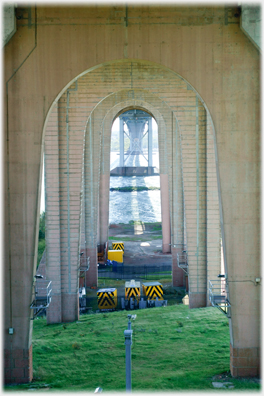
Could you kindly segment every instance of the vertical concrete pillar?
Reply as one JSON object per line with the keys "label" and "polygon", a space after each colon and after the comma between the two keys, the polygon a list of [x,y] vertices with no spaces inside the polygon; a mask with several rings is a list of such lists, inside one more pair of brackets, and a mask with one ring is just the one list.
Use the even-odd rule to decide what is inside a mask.
{"label": "vertical concrete pillar", "polygon": [[59,193],[60,195],[60,211],[61,263],[61,290],[62,322],[69,322],[77,320],[79,316],[78,300],[79,273],[78,269],[80,262],[80,231],[81,209],[81,195],[80,193],[82,184],[83,138],[81,137],[77,140],[74,131],[76,122],[75,117],[79,119],[82,124],[83,120],[83,114],[79,114],[75,106],[76,96],[78,93],[78,84],[77,81],[62,95],[58,103],[59,109],[59,144],[60,154],[59,159],[60,181]]}
{"label": "vertical concrete pillar", "polygon": [[[206,306],[207,277],[206,274],[207,269],[206,252],[206,174],[206,143],[206,120],[205,109],[197,96],[194,101],[191,97],[189,102],[193,104],[191,112],[185,112],[182,116],[183,120],[188,121],[188,128],[186,128],[182,141],[182,158],[183,164],[184,196],[187,233],[189,274],[188,278],[189,288],[189,307],[193,308]],[[194,157],[194,160],[189,160]]]}
{"label": "vertical concrete pillar", "polygon": [[[98,282],[98,273],[97,244],[98,210],[98,203],[100,200],[99,194],[100,174],[100,138],[99,134],[94,133],[95,127],[97,127],[97,114],[96,112],[89,118],[86,130],[85,145],[84,168],[84,191],[85,209],[86,249],[87,254],[90,258],[90,267],[86,274],[86,286],[97,286]],[[102,187],[105,188],[105,180],[103,177],[102,182]],[[100,117],[98,117],[101,121]]]}
{"label": "vertical concrete pillar", "polygon": [[[42,149],[38,131],[30,131],[22,125],[20,118],[15,116],[4,107],[4,114],[8,117],[3,140],[4,150],[4,203],[3,214],[4,226],[3,263],[4,267],[3,276],[3,305],[4,319],[3,323],[4,359],[3,373],[5,384],[12,384],[27,383],[31,381],[33,376],[32,365],[32,329],[33,323],[31,319],[33,312],[30,308],[33,298],[33,279],[36,269],[36,250],[38,238],[40,191],[42,171]],[[21,89],[24,80],[19,73],[3,87],[9,91],[4,93],[4,106],[9,105],[8,109],[17,110],[17,106],[9,106],[17,100],[17,90]],[[20,110],[26,117],[30,118],[30,112],[27,99],[20,102]]]}
{"label": "vertical concrete pillar", "polygon": [[122,167],[124,166],[124,122],[122,118],[119,118],[120,122],[119,123],[119,137],[120,155],[119,166]]}
{"label": "vertical concrete pillar", "polygon": [[105,244],[108,240],[109,212],[109,192],[110,178],[109,174],[101,174],[100,177],[100,182],[99,203],[99,240],[100,248],[102,249],[104,248]]}
{"label": "vertical concrete pillar", "polygon": [[62,320],[61,283],[61,247],[60,243],[61,239],[60,226],[60,199],[59,188],[60,184],[59,171],[59,134],[58,119],[59,115],[58,110],[58,105],[56,104],[50,116],[45,132],[45,201],[46,223],[46,278],[52,281],[52,298],[51,303],[47,311],[47,324],[60,323]]}
{"label": "vertical concrete pillar", "polygon": [[153,147],[152,140],[153,142],[152,135],[152,118],[149,118],[148,123],[148,167],[152,167],[152,161],[153,151]]}
{"label": "vertical concrete pillar", "polygon": [[[208,113],[206,113],[206,245],[207,267],[207,287],[208,289],[209,280],[218,280],[217,276],[221,273],[221,244],[220,235],[221,237],[220,222],[219,201],[216,168],[215,145],[213,133],[213,127],[211,119]],[[211,305],[208,293],[207,294],[207,306]]]}
{"label": "vertical concrete pillar", "polygon": [[181,254],[184,249],[186,249],[185,243],[184,232],[184,195],[183,191],[184,187],[183,184],[181,152],[181,140],[178,122],[173,116],[173,121],[172,128],[173,132],[172,139],[172,183],[172,191],[173,195],[172,200],[172,225],[171,230],[172,238],[171,242],[172,262],[172,282],[174,287],[181,287],[185,286],[185,274],[183,270],[178,267],[177,254]]}
{"label": "vertical concrete pillar", "polygon": [[160,180],[161,202],[161,207],[162,229],[162,249],[163,253],[170,253],[171,251],[171,238],[170,221],[169,200],[169,186],[168,175],[166,174],[160,174]]}

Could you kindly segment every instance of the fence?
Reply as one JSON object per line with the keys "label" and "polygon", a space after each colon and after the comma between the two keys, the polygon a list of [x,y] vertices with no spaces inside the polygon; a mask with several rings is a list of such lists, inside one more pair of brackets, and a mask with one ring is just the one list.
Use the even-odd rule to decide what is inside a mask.
{"label": "fence", "polygon": [[161,279],[161,278],[170,277],[172,274],[172,264],[162,264],[155,266],[150,266],[146,265],[142,266],[125,266],[120,263],[116,265],[104,267],[99,266],[98,271],[98,277],[101,278],[124,279],[137,279],[154,280],[158,278]]}

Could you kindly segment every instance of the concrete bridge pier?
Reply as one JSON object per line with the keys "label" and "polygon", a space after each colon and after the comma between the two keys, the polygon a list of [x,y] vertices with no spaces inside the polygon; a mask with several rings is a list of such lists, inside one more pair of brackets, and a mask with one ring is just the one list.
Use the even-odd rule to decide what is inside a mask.
{"label": "concrete bridge pier", "polygon": [[[260,374],[261,320],[260,197],[260,52],[253,35],[261,20],[259,10],[252,13],[230,4],[211,7],[173,6],[169,10],[154,4],[148,8],[120,5],[116,7],[81,7],[17,6],[16,32],[4,46],[4,157],[5,165],[4,238],[4,280],[5,316],[3,326],[5,357],[5,383],[24,383],[32,380],[32,326],[30,306],[36,265],[37,241],[43,147],[44,140],[49,153],[45,154],[55,189],[49,191],[50,212],[47,245],[51,254],[48,258],[53,284],[53,302],[59,305],[57,321],[77,319],[78,273],[80,247],[91,257],[90,276],[91,283],[96,283],[99,176],[107,162],[100,164],[101,150],[110,134],[111,123],[117,115],[128,109],[145,109],[153,115],[159,126],[160,165],[164,228],[164,253],[180,241],[188,241],[190,308],[208,305],[208,279],[214,279],[219,269],[219,222],[221,226],[231,312],[229,321],[230,337],[230,368],[233,376],[256,376]],[[178,120],[182,160],[185,214],[186,237],[177,236],[176,207],[182,208],[181,198],[175,203],[177,192],[175,180],[176,134],[174,118]],[[80,246],[80,230],[81,212],[85,215],[85,245]],[[82,186],[85,186],[85,208],[81,210]],[[102,124],[110,112],[112,120],[103,129]],[[51,116],[54,126],[46,128]],[[135,15],[140,16],[140,23],[135,22]],[[246,26],[242,21],[248,15]]]}

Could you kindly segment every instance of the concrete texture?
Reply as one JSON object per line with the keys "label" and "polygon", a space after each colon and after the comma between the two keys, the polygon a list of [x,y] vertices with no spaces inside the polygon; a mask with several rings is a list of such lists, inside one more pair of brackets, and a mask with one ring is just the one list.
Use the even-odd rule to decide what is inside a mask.
{"label": "concrete texture", "polygon": [[[4,325],[5,349],[9,351],[16,349],[24,351],[31,373],[32,365],[30,354],[32,325],[30,307],[32,295],[33,277],[36,271],[36,252],[41,180],[45,133],[54,134],[54,172],[45,186],[55,184],[59,187],[50,193],[49,201],[55,212],[49,216],[50,257],[47,250],[47,273],[52,275],[56,291],[70,303],[69,307],[61,305],[61,312],[70,309],[72,319],[76,317],[75,297],[78,291],[78,274],[79,256],[82,240],[91,255],[90,279],[97,283],[96,270],[92,262],[96,256],[98,227],[100,174],[107,174],[107,159],[110,134],[105,124],[110,125],[118,113],[135,106],[150,112],[158,122],[160,140],[159,144],[162,174],[168,176],[172,244],[187,242],[190,262],[189,293],[204,293],[205,305],[208,273],[209,244],[205,255],[204,247],[206,237],[217,255],[219,221],[213,216],[218,191],[220,221],[231,311],[230,327],[231,347],[235,350],[260,350],[260,287],[255,284],[255,278],[260,276],[260,116],[259,93],[260,53],[240,29],[240,18],[236,7],[218,5],[201,7],[119,5],[106,7],[48,7],[44,6],[30,7],[30,26],[25,14],[17,23],[17,31],[4,48],[4,79],[3,92],[5,184],[4,212],[5,252],[4,282],[5,316]],[[174,127],[178,124],[181,132],[182,172],[184,198],[177,197],[184,202],[185,210],[177,211],[175,207],[175,162],[177,150],[173,144],[177,141]],[[214,150],[210,158],[208,149],[206,162],[216,160],[215,172],[210,189],[204,187],[203,182],[211,183],[209,169],[204,162],[205,145],[209,143],[209,129]],[[247,375],[252,368],[255,374],[259,363],[243,360],[234,363],[233,375]],[[30,381],[31,376],[17,368],[14,372],[6,372],[5,382]],[[219,259],[217,256],[210,271],[210,276],[216,276]],[[186,228],[182,229],[182,220],[177,223],[176,217],[186,218]],[[80,231],[82,223],[86,230],[86,239]],[[7,334],[10,327],[14,328],[14,335]],[[50,122],[56,123],[53,131]],[[53,150],[53,142],[50,146],[50,155]],[[204,178],[196,178],[205,172]],[[23,15],[23,8],[17,9]],[[94,122],[101,119],[101,125]]]}
{"label": "concrete texture", "polygon": [[260,51],[261,47],[261,5],[259,4],[242,4],[241,7],[241,21],[240,25],[241,29],[245,34]]}
{"label": "concrete texture", "polygon": [[16,24],[15,9],[15,5],[13,4],[5,4],[3,7],[3,18],[4,22],[3,35],[2,39],[3,41],[2,46],[6,45],[14,34],[15,34],[16,30]]}

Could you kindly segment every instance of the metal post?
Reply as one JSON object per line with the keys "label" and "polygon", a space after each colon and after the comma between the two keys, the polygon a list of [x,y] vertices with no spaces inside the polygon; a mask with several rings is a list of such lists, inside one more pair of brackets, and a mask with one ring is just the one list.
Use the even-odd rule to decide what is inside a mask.
{"label": "metal post", "polygon": [[134,315],[128,314],[128,329],[124,331],[125,340],[126,352],[126,392],[132,392],[132,374],[131,355],[132,335],[133,331],[131,328],[131,317],[134,321],[135,320],[137,315]]}
{"label": "metal post", "polygon": [[120,118],[119,136],[120,150],[120,157],[119,166],[122,167],[124,166],[124,122],[122,118]]}
{"label": "metal post", "polygon": [[[125,338],[126,354],[126,392],[131,392],[132,390],[132,381],[131,358],[131,354],[132,336],[133,330],[129,329],[124,331]],[[130,328],[131,326],[131,322],[129,322],[130,324]]]}

